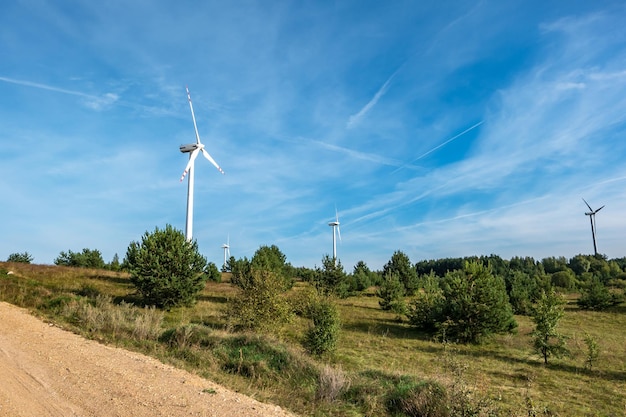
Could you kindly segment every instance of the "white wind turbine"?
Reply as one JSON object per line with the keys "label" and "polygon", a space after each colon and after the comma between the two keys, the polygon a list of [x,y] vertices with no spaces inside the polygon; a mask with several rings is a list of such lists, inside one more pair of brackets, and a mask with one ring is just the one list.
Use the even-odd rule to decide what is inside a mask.
{"label": "white wind turbine", "polygon": [[336,241],[336,237],[338,237],[340,242],[341,240],[340,229],[339,227],[340,223],[338,219],[338,213],[336,208],[336,220],[328,223],[328,225],[332,227],[333,229],[333,259],[336,265],[337,260]]}
{"label": "white wind turbine", "polygon": [[192,116],[196,138],[196,143],[181,145],[179,150],[183,153],[190,153],[189,161],[180,179],[181,183],[188,173],[188,189],[187,204],[186,225],[185,234],[188,241],[192,241],[193,229],[193,204],[194,182],[194,166],[195,160],[199,153],[202,153],[205,158],[207,159],[223,174],[225,173],[206,150],[204,145],[201,143],[196,123],[195,116],[188,88],[186,87],[187,94]]}
{"label": "white wind turbine", "polygon": [[228,235],[227,242],[221,246],[223,248],[224,252],[224,260],[223,267],[226,267],[227,263],[227,259],[230,259],[230,252],[229,237]]}

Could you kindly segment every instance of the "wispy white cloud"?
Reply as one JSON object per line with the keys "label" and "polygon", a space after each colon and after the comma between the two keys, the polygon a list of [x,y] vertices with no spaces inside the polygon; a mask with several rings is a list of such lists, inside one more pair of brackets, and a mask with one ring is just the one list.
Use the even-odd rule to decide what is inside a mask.
{"label": "wispy white cloud", "polygon": [[360,123],[363,118],[378,102],[386,93],[388,89],[391,82],[398,73],[402,67],[400,67],[391,75],[379,89],[366,105],[358,112],[350,116],[346,125],[347,129],[351,129]]}
{"label": "wispy white cloud", "polygon": [[89,94],[79,91],[66,89],[50,85],[23,80],[0,76],[0,81],[12,84],[25,86],[59,93],[81,97],[85,99],[85,105],[91,109],[99,111],[109,107],[113,104],[118,101],[119,97],[117,94],[111,93],[107,93],[101,96]]}
{"label": "wispy white cloud", "polygon": [[[558,6],[527,7],[510,14],[513,6],[501,3],[384,5],[363,8],[352,5],[250,6],[244,17],[239,6],[209,1],[190,16],[169,5],[152,7],[146,20],[144,6],[113,4],[108,7],[78,6],[70,10],[52,4],[34,12],[16,4],[13,14],[0,15],[0,22],[18,35],[1,44],[3,74],[20,74],[20,79],[0,76],[0,117],[3,121],[0,171],[7,180],[0,189],[18,203],[8,209],[15,224],[2,225],[4,233],[21,237],[27,229],[31,241],[1,243],[0,251],[30,250],[39,262],[50,262],[60,250],[98,247],[108,259],[146,231],[167,223],[183,228],[187,187],[177,181],[187,161],[177,147],[194,137],[184,85],[191,87],[202,142],[228,174],[221,177],[209,163],[197,164],[195,236],[210,260],[222,260],[221,246],[229,235],[233,256],[251,256],[259,245],[277,243],[295,265],[311,266],[332,250],[329,222],[339,207],[343,242],[338,251],[345,266],[362,259],[379,269],[398,248],[414,259],[486,253],[568,255],[591,246],[582,198],[606,207],[598,218],[600,249],[612,255],[621,254],[625,204],[623,196],[626,105],[626,44],[621,26],[625,12],[595,12],[599,6],[583,1],[568,7],[568,18]],[[40,100],[24,101],[13,84],[34,89]],[[57,94],[76,97],[79,104],[92,111],[80,111]],[[451,151],[471,136],[471,144],[462,155]],[[25,80],[71,80],[61,86]],[[362,103],[354,105],[355,89],[360,89]],[[36,13],[37,25],[25,25]],[[70,233],[59,233],[65,228],[81,228]],[[415,166],[428,158],[428,168]]]}
{"label": "wispy white cloud", "polygon": [[399,167],[391,173],[399,171],[401,169],[413,164],[419,160],[425,157],[460,137],[478,127],[484,123],[484,121],[480,121],[472,126],[457,134],[449,139],[425,152],[410,162]]}
{"label": "wispy white cloud", "polygon": [[391,158],[387,158],[379,154],[369,153],[362,152],[347,148],[331,144],[317,140],[313,139],[304,139],[309,142],[329,150],[342,153],[352,158],[389,166],[398,166],[400,162]]}

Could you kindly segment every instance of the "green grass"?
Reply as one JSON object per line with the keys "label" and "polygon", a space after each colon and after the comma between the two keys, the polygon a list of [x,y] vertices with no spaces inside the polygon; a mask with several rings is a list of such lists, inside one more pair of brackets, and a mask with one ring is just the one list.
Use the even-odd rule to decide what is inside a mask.
{"label": "green grass", "polygon": [[[517,334],[496,336],[483,345],[457,345],[443,344],[397,320],[395,313],[382,311],[373,292],[338,301],[342,328],[336,352],[319,357],[307,356],[301,344],[309,321],[298,317],[276,336],[232,332],[223,313],[228,299],[237,293],[226,277],[222,283],[208,282],[196,306],[162,312],[140,307],[127,274],[107,271],[22,264],[0,263],[0,299],[28,308],[35,313],[87,337],[146,353],[263,401],[275,403],[302,415],[323,416],[385,416],[404,398],[421,401],[420,387],[446,387],[447,399],[459,415],[525,416],[534,415],[585,416],[623,416],[626,411],[626,310],[624,304],[606,312],[580,311],[571,296],[558,329],[567,336],[571,357],[551,360],[546,367],[540,357],[532,351],[530,333],[534,325],[528,317],[516,316],[519,326]],[[587,354],[585,337],[588,333],[598,342],[599,356],[591,372],[584,367]],[[298,282],[290,297],[294,297],[307,286]]]}

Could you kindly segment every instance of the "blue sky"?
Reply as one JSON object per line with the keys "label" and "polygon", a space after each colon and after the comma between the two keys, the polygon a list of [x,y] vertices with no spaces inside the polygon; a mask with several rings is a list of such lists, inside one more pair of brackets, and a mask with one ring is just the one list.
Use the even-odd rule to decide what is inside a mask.
{"label": "blue sky", "polygon": [[260,245],[277,245],[293,265],[314,267],[332,250],[332,231],[328,224],[338,210],[342,240],[336,250],[348,272],[359,259],[378,270],[400,249],[413,260],[486,254],[544,257],[594,252],[584,198],[595,208],[607,205],[597,216],[598,251],[612,257],[625,257],[626,213],[626,8],[621,1],[258,1],[114,1],[102,2],[28,0],[1,2],[0,9],[0,219],[0,260],[15,252],[29,251],[38,263],[52,263],[62,250],[99,249],[108,263],[116,252],[122,259],[130,242],[166,223],[184,231],[187,188],[179,179],[188,159],[177,148],[196,139],[184,86],[189,85],[201,140],[226,173],[222,175],[202,157],[196,162],[194,235],[204,256],[221,266],[223,245],[229,237],[233,257],[251,257]]}

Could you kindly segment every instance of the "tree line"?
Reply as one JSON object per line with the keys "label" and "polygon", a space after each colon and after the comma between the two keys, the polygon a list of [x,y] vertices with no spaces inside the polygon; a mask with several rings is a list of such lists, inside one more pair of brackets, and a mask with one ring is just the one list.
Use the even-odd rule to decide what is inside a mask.
{"label": "tree line", "polygon": [[[319,353],[330,349],[335,342],[338,329],[338,313],[333,301],[373,290],[382,309],[394,312],[398,319],[408,321],[412,326],[444,340],[467,343],[478,343],[493,334],[511,332],[516,329],[515,315],[529,315],[537,322],[536,347],[545,357],[558,353],[559,337],[555,330],[563,303],[557,293],[580,292],[577,302],[581,309],[604,310],[623,302],[626,285],[626,257],[610,259],[603,255],[577,255],[569,259],[562,257],[547,257],[537,261],[531,257],[514,257],[508,260],[495,255],[423,260],[413,263],[405,253],[398,249],[380,271],[373,271],[361,260],[347,273],[340,261],[324,255],[318,268],[293,267],[276,245],[262,245],[251,258],[229,258],[222,272],[230,272],[230,282],[240,290],[228,307],[235,326],[255,330],[266,330],[287,323],[295,314],[310,319],[313,324],[307,337],[309,350]],[[64,251],[55,259],[54,264],[76,267],[101,268],[129,272],[131,281],[146,304],[164,308],[193,304],[207,280],[220,281],[221,274],[216,265],[200,254],[196,242],[187,242],[182,232],[169,226],[143,234],[141,241],[130,243],[122,263],[116,254],[111,262],[106,265],[99,250],[84,249],[80,252]],[[312,291],[289,295],[295,281],[309,282]],[[9,255],[9,262],[32,262],[32,256],[25,252]]]}

